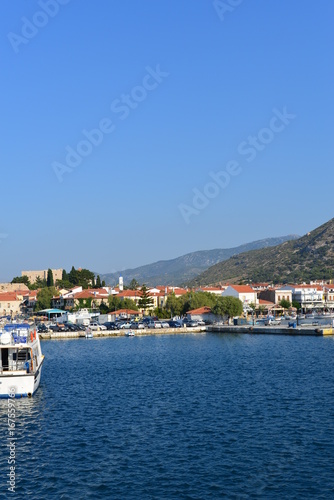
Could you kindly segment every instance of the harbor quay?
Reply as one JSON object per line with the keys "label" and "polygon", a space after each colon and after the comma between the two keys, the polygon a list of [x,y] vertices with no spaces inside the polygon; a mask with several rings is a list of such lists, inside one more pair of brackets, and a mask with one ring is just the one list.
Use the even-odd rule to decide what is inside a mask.
{"label": "harbor quay", "polygon": [[[203,333],[222,334],[241,334],[264,335],[308,336],[327,336],[334,335],[334,328],[330,327],[322,328],[311,326],[303,326],[295,328],[291,328],[283,326],[278,327],[268,326],[241,326],[219,325],[213,325],[211,326],[206,326],[174,328],[148,329],[136,330],[135,336],[162,335],[189,334]],[[85,338],[85,332],[80,331],[78,332],[52,332],[40,333],[41,340],[57,340],[64,339]],[[104,330],[94,332],[94,338],[113,337],[121,337],[128,336],[128,330]]]}
{"label": "harbor quay", "polygon": [[313,325],[305,325],[294,328],[286,326],[247,326],[249,325],[241,326],[219,325],[206,326],[206,332],[232,334],[230,333],[241,334],[266,335],[275,335],[298,336],[321,336],[334,335],[334,328],[330,327],[316,327]]}
{"label": "harbor quay", "polygon": [[[202,326],[198,326],[200,327],[186,328],[188,327],[174,328],[145,329],[136,330],[135,337],[152,335],[173,334],[196,333],[206,332],[206,327]],[[86,336],[85,332],[81,331],[76,332],[50,332],[40,333],[40,338],[43,340],[49,340],[81,338],[85,338]],[[94,338],[109,337],[121,337],[128,336],[129,330],[102,330],[98,331],[94,331],[93,336]]]}

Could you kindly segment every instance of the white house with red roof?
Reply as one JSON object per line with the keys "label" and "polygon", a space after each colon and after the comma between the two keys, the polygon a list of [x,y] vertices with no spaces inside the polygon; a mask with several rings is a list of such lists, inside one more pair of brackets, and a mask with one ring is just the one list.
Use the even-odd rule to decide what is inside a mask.
{"label": "white house with red roof", "polygon": [[188,318],[192,320],[196,320],[211,321],[216,321],[217,319],[216,315],[213,314],[210,307],[206,306],[204,306],[193,310],[191,310],[186,313]]}
{"label": "white house with red roof", "polygon": [[257,293],[253,288],[248,285],[229,285],[221,294],[222,297],[231,296],[240,299],[244,305],[248,305],[252,303],[257,305]]}

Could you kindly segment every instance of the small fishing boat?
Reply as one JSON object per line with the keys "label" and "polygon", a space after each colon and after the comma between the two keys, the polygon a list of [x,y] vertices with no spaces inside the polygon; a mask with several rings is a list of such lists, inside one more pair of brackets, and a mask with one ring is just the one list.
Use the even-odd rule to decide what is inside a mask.
{"label": "small fishing boat", "polygon": [[36,329],[32,330],[29,324],[10,323],[4,326],[4,329],[0,331],[0,398],[25,397],[31,397],[36,391],[40,383],[42,365],[44,361],[44,356],[41,351],[40,341],[38,333]]}
{"label": "small fishing boat", "polygon": [[93,338],[93,333],[91,329],[89,328],[87,328],[85,333],[85,337],[88,338]]}
{"label": "small fishing boat", "polygon": [[127,336],[131,337],[135,336],[135,332],[134,332],[131,330],[125,332],[125,336]]}

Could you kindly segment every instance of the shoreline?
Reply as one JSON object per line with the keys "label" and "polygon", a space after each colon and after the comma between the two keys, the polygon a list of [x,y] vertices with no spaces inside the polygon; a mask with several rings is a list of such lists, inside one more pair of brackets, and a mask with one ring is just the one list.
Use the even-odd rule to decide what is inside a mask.
{"label": "shoreline", "polygon": [[[185,333],[201,333],[207,331],[205,326],[199,326],[201,327],[186,328],[188,327],[176,328],[146,329],[134,330],[129,329],[123,330],[116,330],[96,331],[92,332],[93,334],[93,338],[116,337],[127,337],[126,333],[129,331],[133,331],[137,337],[141,336]],[[41,340],[52,340],[65,339],[86,338],[85,332],[56,332],[40,333],[39,335]]]}
{"label": "shoreline", "polygon": [[[280,327],[252,326],[240,326],[218,325],[216,326],[202,326],[190,328],[185,327],[179,328],[143,329],[134,331],[136,337],[153,335],[157,335],[193,333],[221,333],[232,334],[272,335],[291,336],[312,336],[321,337],[334,335],[334,328],[319,328],[300,326],[296,328]],[[41,340],[81,339],[86,338],[85,332],[49,332],[39,334]],[[106,331],[99,331],[93,332],[93,338],[120,337],[126,337],[129,330],[108,330]]]}

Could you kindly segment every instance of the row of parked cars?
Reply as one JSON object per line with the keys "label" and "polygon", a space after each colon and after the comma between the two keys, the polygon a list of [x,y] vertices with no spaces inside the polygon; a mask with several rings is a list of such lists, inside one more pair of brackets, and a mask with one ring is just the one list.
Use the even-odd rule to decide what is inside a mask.
{"label": "row of parked cars", "polygon": [[178,320],[159,320],[155,318],[147,317],[140,321],[123,320],[112,322],[108,322],[104,323],[108,330],[135,329],[149,329],[170,328],[193,327],[199,326],[203,326],[207,324],[207,322],[201,321],[196,321],[188,319]]}
{"label": "row of parked cars", "polygon": [[75,324],[72,323],[56,324],[45,325],[44,323],[41,323],[37,325],[37,331],[40,333],[45,333],[50,331],[53,332],[58,332],[85,331],[86,329],[87,328],[83,325]]}
{"label": "row of parked cars", "polygon": [[56,332],[65,332],[84,331],[88,328],[92,331],[114,330],[131,329],[152,329],[171,328],[192,327],[203,326],[210,323],[206,321],[197,321],[188,319],[176,320],[159,320],[156,318],[146,317],[140,321],[121,320],[113,322],[108,322],[101,324],[93,322],[88,325],[74,324],[66,321],[64,324],[51,324],[47,326],[43,323],[40,323],[37,327],[38,332],[45,333],[49,331]]}

